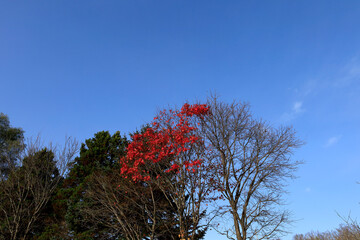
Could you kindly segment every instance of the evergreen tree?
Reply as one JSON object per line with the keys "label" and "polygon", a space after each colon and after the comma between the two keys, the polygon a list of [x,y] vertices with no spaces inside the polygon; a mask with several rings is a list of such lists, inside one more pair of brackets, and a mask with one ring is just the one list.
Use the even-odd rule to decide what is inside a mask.
{"label": "evergreen tree", "polygon": [[20,128],[15,128],[10,126],[10,122],[8,116],[0,112],[0,180],[6,178],[9,173],[10,169],[15,166],[21,152],[24,148],[24,141],[23,130]]}
{"label": "evergreen tree", "polygon": [[5,239],[31,239],[43,232],[46,225],[44,219],[48,219],[51,212],[51,207],[49,201],[60,178],[53,151],[44,149],[27,156],[23,159],[21,167],[14,169],[9,173],[8,178],[0,183],[0,223],[0,235]]}
{"label": "evergreen tree", "polygon": [[80,156],[76,158],[62,187],[55,198],[60,209],[66,205],[66,210],[65,219],[73,239],[117,239],[119,234],[112,234],[110,229],[102,224],[95,224],[85,215],[83,213],[86,209],[91,208],[98,204],[98,203],[90,199],[85,196],[92,177],[96,172],[103,171],[109,171],[112,169],[117,168],[120,157],[124,155],[126,150],[127,142],[126,137],[121,137],[120,132],[116,132],[112,137],[109,132],[103,131],[95,134],[94,138],[89,139],[85,141],[85,144],[82,144],[80,151]]}

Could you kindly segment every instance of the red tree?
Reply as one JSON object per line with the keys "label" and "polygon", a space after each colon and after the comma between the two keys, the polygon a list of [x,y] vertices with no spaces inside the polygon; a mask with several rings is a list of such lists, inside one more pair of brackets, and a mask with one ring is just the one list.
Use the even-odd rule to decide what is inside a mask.
{"label": "red tree", "polygon": [[184,104],[181,110],[167,110],[161,111],[148,128],[142,133],[133,135],[132,140],[127,149],[127,156],[120,159],[121,175],[133,182],[143,181],[150,185],[154,184],[164,191],[165,195],[172,204],[175,204],[178,214],[179,235],[183,238],[187,238],[196,239],[200,225],[199,221],[204,212],[200,207],[205,200],[211,190],[208,186],[207,181],[207,164],[202,161],[206,149],[203,141],[198,132],[197,126],[202,118],[210,113],[208,105],[194,104],[195,105]]}
{"label": "red tree", "polygon": [[180,167],[184,167],[186,171],[195,171],[194,167],[198,167],[201,163],[201,159],[185,160],[179,164],[179,159],[183,153],[188,152],[192,146],[203,144],[201,137],[196,132],[197,129],[194,125],[195,116],[201,118],[205,115],[209,114],[209,108],[205,105],[193,104],[195,105],[184,104],[180,111],[169,110],[160,111],[159,116],[155,117],[151,127],[148,127],[144,133],[136,134],[132,136],[132,140],[127,149],[127,156],[120,159],[121,169],[121,174],[126,175],[131,177],[133,181],[149,181],[151,177],[149,173],[140,167],[149,163],[157,163],[166,161],[170,161],[171,165],[165,172],[178,171]]}

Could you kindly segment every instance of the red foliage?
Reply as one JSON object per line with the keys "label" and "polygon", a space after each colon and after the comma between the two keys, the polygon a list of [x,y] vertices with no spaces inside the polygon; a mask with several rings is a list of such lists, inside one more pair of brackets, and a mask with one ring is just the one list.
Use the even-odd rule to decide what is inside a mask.
{"label": "red foliage", "polygon": [[127,152],[127,156],[120,159],[121,169],[121,174],[127,177],[128,175],[134,181],[149,181],[151,178],[148,171],[147,172],[140,167],[150,163],[157,163],[163,161],[170,161],[170,168],[166,169],[165,172],[178,172],[180,168],[184,167],[188,171],[192,170],[195,171],[194,167],[198,167],[201,163],[201,159],[196,159],[190,162],[185,160],[183,166],[179,166],[179,164],[174,162],[175,159],[190,149],[192,145],[201,143],[201,138],[196,135],[196,128],[193,123],[194,118],[199,117],[201,118],[210,113],[209,107],[204,104],[201,105],[197,104],[192,105],[184,104],[181,110],[167,110],[161,111],[157,117],[155,117],[151,127],[147,128],[145,132],[141,134],[135,134],[132,138],[132,142],[128,145]]}

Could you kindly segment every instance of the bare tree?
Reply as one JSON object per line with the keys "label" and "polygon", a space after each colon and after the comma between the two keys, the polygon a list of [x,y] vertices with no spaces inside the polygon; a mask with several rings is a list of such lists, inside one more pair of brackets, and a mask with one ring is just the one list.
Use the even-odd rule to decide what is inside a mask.
{"label": "bare tree", "polygon": [[208,183],[208,171],[210,161],[204,161],[206,150],[197,128],[201,116],[208,113],[208,106],[197,104],[191,105],[186,103],[180,110],[176,110],[170,109],[159,112],[151,124],[143,133],[134,135],[133,139],[128,148],[127,156],[121,159],[121,170],[123,177],[133,179],[133,181],[144,181],[156,189],[160,189],[168,202],[175,209],[176,213],[175,229],[173,229],[176,234],[172,239],[183,239],[190,240],[200,239],[204,236],[208,226],[209,221],[205,221],[206,206],[206,202],[211,194],[212,188]]}
{"label": "bare tree", "polygon": [[142,233],[142,228],[138,223],[137,218],[142,216],[133,207],[134,202],[129,202],[128,198],[130,194],[124,195],[126,193],[116,186],[120,185],[124,190],[124,186],[120,180],[118,172],[115,174],[94,173],[91,177],[85,197],[88,199],[92,200],[93,204],[87,208],[81,210],[87,221],[90,222],[94,221],[103,224],[112,230],[113,234],[122,234],[127,239],[135,240],[136,239],[141,239]]}
{"label": "bare tree", "polygon": [[34,225],[40,216],[42,210],[49,200],[62,178],[67,168],[69,162],[72,160],[78,149],[77,142],[68,137],[63,150],[59,151],[53,146],[46,148],[43,147],[38,137],[35,141],[28,141],[26,151],[21,159],[20,167],[11,169],[8,179],[0,183],[0,216],[2,223],[0,227],[1,234],[4,238],[13,240],[18,239],[27,239],[33,229]]}
{"label": "bare tree", "polygon": [[234,102],[230,104],[219,102],[216,96],[211,96],[208,101],[211,113],[202,120],[202,127],[203,135],[211,150],[209,156],[216,165],[213,182],[213,186],[219,190],[221,198],[225,199],[225,204],[219,212],[220,216],[225,217],[229,213],[234,227],[226,229],[215,228],[230,239],[244,240],[249,239],[274,239],[278,235],[284,232],[286,223],[290,223],[289,212],[280,208],[284,201],[282,197],[285,191],[286,180],[294,177],[293,173],[300,163],[292,160],[291,156],[294,149],[302,145],[301,141],[296,138],[294,130],[290,127],[275,128],[261,120],[256,120],[251,116],[248,105],[240,102]]}
{"label": "bare tree", "polygon": [[338,238],[335,238],[339,240],[346,239],[360,239],[360,226],[357,220],[351,217],[351,216],[350,212],[347,217],[341,216],[339,213],[338,215],[345,223],[345,224],[340,225],[340,227],[336,229],[336,233],[334,235]]}
{"label": "bare tree", "polygon": [[[201,140],[195,143],[185,145],[188,150],[171,157],[171,161],[179,167],[176,174],[164,174],[164,166],[156,164],[150,169],[154,174],[160,177],[152,180],[153,185],[154,184],[165,193],[172,193],[170,194],[164,194],[168,201],[176,207],[179,228],[178,230],[180,239],[189,240],[202,239],[211,223],[212,217],[207,213],[208,205],[214,194],[210,181],[214,165],[210,157],[206,157],[207,151],[204,142],[201,137],[201,133],[198,128],[194,128],[194,136],[199,137]],[[158,122],[161,129],[169,129],[173,128],[173,121],[178,122],[182,122],[176,118],[174,112],[170,111],[168,112],[163,112]],[[198,126],[202,117],[199,116],[186,119],[190,126]],[[202,163],[192,168],[186,165],[192,162],[197,159]]]}
{"label": "bare tree", "polygon": [[130,240],[148,239],[152,240],[157,239],[172,239],[176,235],[173,233],[174,219],[174,211],[173,206],[169,205],[162,191],[154,184],[150,182],[135,182],[122,178],[119,173],[118,169],[113,169],[110,171],[100,171],[93,174],[89,180],[88,189],[85,195],[86,198],[91,200],[92,205],[82,209],[83,215],[87,217],[88,222],[100,223],[112,230],[111,235],[119,235],[124,238]]}
{"label": "bare tree", "polygon": [[212,188],[209,182],[209,170],[212,164],[210,161],[204,161],[197,168],[189,169],[186,168],[184,162],[188,162],[192,159],[205,159],[205,151],[201,145],[192,145],[188,151],[179,155],[175,161],[180,166],[178,173],[174,174],[162,174],[163,168],[159,167],[155,170],[152,171],[162,177],[152,181],[154,184],[165,193],[172,193],[170,194],[164,194],[168,201],[173,204],[177,212],[180,239],[192,240],[201,238],[205,233],[212,219],[207,216],[206,212],[207,206],[213,194]]}
{"label": "bare tree", "polygon": [[360,239],[360,229],[357,223],[352,221],[353,220],[348,220],[352,222],[347,223],[344,225],[340,225],[337,229],[330,231],[322,232],[314,231],[304,234],[298,234],[293,237],[294,240],[356,240]]}

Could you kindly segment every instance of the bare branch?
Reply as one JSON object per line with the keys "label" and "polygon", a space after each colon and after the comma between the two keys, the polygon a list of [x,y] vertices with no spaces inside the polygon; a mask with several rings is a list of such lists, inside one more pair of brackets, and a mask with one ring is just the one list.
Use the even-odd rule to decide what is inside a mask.
{"label": "bare branch", "polygon": [[228,205],[224,207],[234,220],[234,230],[221,230],[228,238],[240,240],[253,239],[270,239],[286,231],[284,227],[289,221],[289,212],[280,210],[280,206],[284,203],[281,196],[285,193],[286,180],[294,177],[294,172],[300,163],[292,160],[291,156],[294,150],[304,144],[295,137],[295,131],[290,127],[274,128],[262,120],[256,120],[252,118],[248,104],[237,102],[230,104],[220,102],[216,96],[211,96],[208,101],[212,113],[204,118],[201,125],[203,135],[207,144],[213,149],[212,161],[217,163],[216,180],[212,183],[219,191],[220,196],[226,199]]}
{"label": "bare branch", "polygon": [[[45,205],[46,205],[62,178],[62,174],[66,171],[66,167],[73,158],[77,151],[77,142],[68,137],[63,150],[59,152],[52,146],[44,147],[39,136],[34,140],[28,141],[26,149],[21,159],[20,167],[12,169],[7,180],[0,183],[0,196],[1,200],[0,209],[0,218],[5,220],[4,228],[1,228],[2,234],[9,239],[26,239],[30,233],[33,226],[38,219]],[[59,172],[57,165],[62,167]]]}

